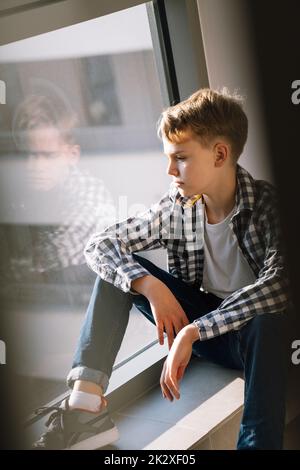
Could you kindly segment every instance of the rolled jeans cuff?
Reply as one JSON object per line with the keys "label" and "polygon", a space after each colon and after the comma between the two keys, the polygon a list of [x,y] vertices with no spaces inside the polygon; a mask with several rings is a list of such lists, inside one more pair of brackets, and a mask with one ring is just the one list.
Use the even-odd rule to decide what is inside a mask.
{"label": "rolled jeans cuff", "polygon": [[83,366],[77,366],[70,371],[67,377],[67,384],[69,388],[73,388],[74,381],[77,380],[89,381],[101,386],[104,394],[108,387],[109,382],[109,378],[104,372]]}

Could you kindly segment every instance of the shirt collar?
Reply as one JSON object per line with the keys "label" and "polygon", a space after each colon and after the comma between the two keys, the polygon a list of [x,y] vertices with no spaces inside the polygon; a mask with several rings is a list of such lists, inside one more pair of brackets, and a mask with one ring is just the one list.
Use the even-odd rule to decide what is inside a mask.
{"label": "shirt collar", "polygon": [[237,165],[237,185],[236,200],[237,210],[245,209],[254,210],[255,194],[255,182],[253,178],[248,171],[239,165]]}

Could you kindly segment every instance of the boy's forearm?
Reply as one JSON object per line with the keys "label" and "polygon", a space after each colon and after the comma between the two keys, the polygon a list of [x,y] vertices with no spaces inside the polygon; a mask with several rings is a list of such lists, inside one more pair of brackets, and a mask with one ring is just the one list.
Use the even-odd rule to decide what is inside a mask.
{"label": "boy's forearm", "polygon": [[149,274],[141,277],[132,281],[131,284],[132,289],[148,298],[152,296],[151,295],[158,286],[158,285],[163,284],[161,281],[154,276]]}

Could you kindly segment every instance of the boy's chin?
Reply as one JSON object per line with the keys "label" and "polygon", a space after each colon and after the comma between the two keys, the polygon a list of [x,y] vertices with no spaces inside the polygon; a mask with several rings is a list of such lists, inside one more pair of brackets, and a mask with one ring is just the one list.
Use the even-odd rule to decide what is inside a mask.
{"label": "boy's chin", "polygon": [[195,194],[193,194],[189,191],[186,191],[188,190],[182,188],[178,188],[178,190],[181,196],[184,197],[191,197]]}

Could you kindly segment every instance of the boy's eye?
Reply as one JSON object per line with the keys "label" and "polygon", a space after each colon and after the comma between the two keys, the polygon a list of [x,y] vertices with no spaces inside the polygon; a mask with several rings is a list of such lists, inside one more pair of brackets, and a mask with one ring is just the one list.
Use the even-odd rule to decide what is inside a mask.
{"label": "boy's eye", "polygon": [[185,161],[186,159],[186,157],[180,156],[176,156],[177,161]]}

